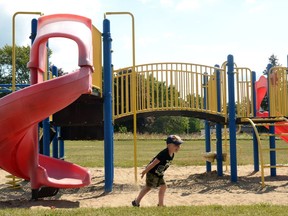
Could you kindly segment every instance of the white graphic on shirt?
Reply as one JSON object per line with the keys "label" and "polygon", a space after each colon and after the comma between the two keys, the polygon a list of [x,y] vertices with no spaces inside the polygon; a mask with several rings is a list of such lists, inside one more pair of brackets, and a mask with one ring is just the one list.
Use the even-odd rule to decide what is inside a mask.
{"label": "white graphic on shirt", "polygon": [[165,166],[163,165],[159,165],[157,169],[156,171],[155,169],[155,173],[160,176],[164,175],[165,170],[171,165],[172,161],[170,160],[166,160],[166,162]]}

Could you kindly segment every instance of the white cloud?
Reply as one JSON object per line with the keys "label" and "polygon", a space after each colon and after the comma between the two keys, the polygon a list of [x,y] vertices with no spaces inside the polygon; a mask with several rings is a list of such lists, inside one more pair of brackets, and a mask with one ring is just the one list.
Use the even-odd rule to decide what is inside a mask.
{"label": "white cloud", "polygon": [[200,6],[199,0],[183,0],[176,5],[176,10],[183,11],[188,11],[198,9]]}
{"label": "white cloud", "polygon": [[174,32],[164,32],[163,34],[163,38],[171,40],[170,39],[176,38],[175,37],[176,33]]}
{"label": "white cloud", "polygon": [[173,7],[174,5],[174,1],[172,0],[160,0],[160,4],[165,7]]}
{"label": "white cloud", "polygon": [[64,38],[51,38],[53,39],[49,39],[49,47],[50,47],[52,51],[52,55],[50,59],[49,59],[51,63],[60,68],[63,68],[65,72],[71,72],[76,69],[79,68],[78,65],[78,47],[76,43],[72,40]]}
{"label": "white cloud", "polygon": [[256,3],[257,0],[245,0],[245,3],[252,4]]}
{"label": "white cloud", "polygon": [[207,4],[211,5],[220,4],[222,0],[206,0]]}
{"label": "white cloud", "polygon": [[137,39],[136,40],[137,46],[142,47],[150,47],[154,45],[158,40],[156,37],[152,36],[148,36],[150,35],[146,36],[141,36]]}
{"label": "white cloud", "polygon": [[249,0],[245,0],[245,5],[248,9],[248,12],[252,14],[257,13],[265,13],[269,11],[271,9],[269,5],[275,3],[272,1],[265,1]]}
{"label": "white cloud", "polygon": [[146,4],[151,2],[153,0],[137,0],[139,1],[143,4]]}

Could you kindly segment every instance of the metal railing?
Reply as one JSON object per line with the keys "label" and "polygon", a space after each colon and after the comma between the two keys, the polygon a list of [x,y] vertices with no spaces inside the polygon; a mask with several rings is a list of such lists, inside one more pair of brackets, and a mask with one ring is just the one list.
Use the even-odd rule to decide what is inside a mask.
{"label": "metal railing", "polygon": [[269,94],[270,114],[270,116],[275,117],[284,116],[288,116],[288,106],[287,102],[288,90],[288,84],[287,86],[288,79],[287,68],[285,67],[274,67],[270,69],[268,78]]}
{"label": "metal railing", "polygon": [[253,109],[253,102],[252,75],[252,71],[248,68],[241,68],[236,67],[235,70],[236,93],[237,95],[235,96],[236,100],[237,113],[237,117],[252,117],[254,116]]}
{"label": "metal railing", "polygon": [[[226,81],[223,69],[216,67],[186,63],[168,63],[143,64],[135,66],[136,78],[136,103],[137,113],[156,111],[165,111],[178,110],[206,112],[212,114],[225,115],[227,114],[225,93],[220,102],[222,108],[220,112],[217,111],[216,71],[220,70],[220,89],[222,90],[226,89]],[[132,115],[132,108],[133,106],[131,97],[133,89],[131,87],[133,86],[132,79],[132,68],[130,67],[114,70],[114,83],[113,87],[114,99],[114,119],[120,118],[128,115]]]}

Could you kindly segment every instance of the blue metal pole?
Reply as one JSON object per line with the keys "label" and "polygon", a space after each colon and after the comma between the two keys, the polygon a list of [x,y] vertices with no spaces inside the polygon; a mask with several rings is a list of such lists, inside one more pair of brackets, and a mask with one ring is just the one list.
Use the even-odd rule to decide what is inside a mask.
{"label": "blue metal pole", "polygon": [[233,55],[228,55],[227,60],[228,72],[227,70],[228,80],[228,92],[229,100],[228,104],[229,116],[229,126],[230,146],[230,156],[231,176],[231,181],[233,182],[237,182],[237,157],[236,136],[236,123],[235,102],[235,95],[234,74],[234,60]]}
{"label": "blue metal pole", "polygon": [[111,192],[113,186],[114,168],[113,147],[114,149],[113,136],[114,130],[113,126],[112,111],[112,63],[111,46],[112,40],[110,32],[110,22],[108,19],[104,19],[103,24],[103,59],[104,81],[103,91],[104,101],[104,148],[105,182],[105,192]]}
{"label": "blue metal pole", "polygon": [[[253,146],[254,164],[254,170],[255,172],[259,171],[259,153],[258,144],[255,132],[253,130]],[[255,71],[252,71],[252,86],[253,104],[253,115],[255,118],[257,113],[256,106],[256,88],[255,90],[256,75]]]}
{"label": "blue metal pole", "polygon": [[[205,150],[206,152],[210,152],[211,150],[211,139],[210,128],[209,121],[207,120],[205,120]],[[207,105],[208,97],[207,92],[208,94],[207,88],[208,80],[207,73],[204,73],[204,81],[203,79],[204,85],[204,109],[207,109]],[[211,162],[207,161],[206,162],[206,172],[211,172]]]}
{"label": "blue metal pole", "polygon": [[[56,133],[53,139],[52,145],[53,147],[52,146],[53,153],[52,153],[54,158],[59,158],[59,153],[58,138],[58,127],[56,126],[54,126],[54,131],[55,129]],[[52,76],[58,77],[58,70],[56,66],[52,66]]]}
{"label": "blue metal pole", "polygon": [[[216,126],[216,135],[217,143],[216,141],[217,155],[217,172],[218,176],[223,176],[223,164],[222,145],[222,127],[221,123],[217,123]],[[220,70],[216,70],[216,79],[217,97],[217,111],[220,112],[221,112],[221,83],[220,74]],[[215,67],[219,68],[219,65],[215,65]]]}
{"label": "blue metal pole", "polygon": [[[268,64],[266,70],[267,68],[267,72],[268,88],[268,93],[267,91],[268,97],[268,101],[269,117],[271,117],[271,113],[270,112],[271,108],[270,103],[270,97],[269,99],[270,93],[270,83],[269,85],[270,74],[269,72],[272,67],[272,65],[270,64]],[[276,151],[270,151],[270,166],[276,166]],[[270,149],[275,149],[276,147],[276,145],[275,136],[270,136],[269,139]],[[276,168],[270,168],[270,175],[272,176],[276,176]],[[273,126],[269,126],[269,133],[271,134],[275,134],[275,127]]]}
{"label": "blue metal pole", "polygon": [[[47,118],[42,121],[43,131],[43,154],[47,156],[50,156],[50,120],[48,116]],[[49,66],[49,58],[47,54],[47,63]],[[47,73],[47,80],[49,80],[49,73]],[[48,50],[48,41],[46,45],[46,46]]]}
{"label": "blue metal pole", "polygon": [[31,38],[31,43],[32,45],[34,41],[37,33],[37,29],[38,21],[37,19],[32,19],[31,24],[31,33],[30,40]]}
{"label": "blue metal pole", "polygon": [[50,156],[50,125],[49,118],[45,118],[42,122],[43,132],[43,154],[47,156]]}
{"label": "blue metal pole", "polygon": [[64,140],[63,139],[59,139],[60,136],[61,138],[61,128],[59,127],[57,131],[58,135],[59,143],[59,159],[63,159],[64,161]]}

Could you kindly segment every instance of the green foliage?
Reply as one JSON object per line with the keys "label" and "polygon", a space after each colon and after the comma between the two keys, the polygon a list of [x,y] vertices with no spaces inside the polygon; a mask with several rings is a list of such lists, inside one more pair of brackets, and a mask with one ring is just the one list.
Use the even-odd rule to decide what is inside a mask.
{"label": "green foliage", "polygon": [[[16,46],[16,83],[25,84],[25,83],[29,83],[30,80],[29,75],[29,69],[27,68],[27,64],[29,60],[30,50],[30,46]],[[0,83],[11,83],[12,81],[12,47],[7,45],[6,45],[0,49]]]}
{"label": "green foliage", "polygon": [[[278,62],[278,59],[276,55],[272,54],[269,58],[269,64],[270,64],[273,66],[271,67],[280,66],[282,65]],[[263,74],[267,76],[268,72],[266,68],[263,72]]]}
{"label": "green foliage", "polygon": [[128,131],[127,132],[127,127],[121,125],[119,128],[119,132],[122,133],[127,133]]}
{"label": "green foliage", "polygon": [[199,119],[195,118],[189,118],[189,124],[188,129],[189,127],[189,132],[200,132],[200,131],[203,126],[201,128],[201,121]]}
{"label": "green foliage", "polygon": [[149,132],[155,133],[174,134],[181,134],[187,132],[187,130],[189,127],[189,119],[186,117],[176,116],[170,117],[172,116],[161,116],[157,118],[156,119],[154,123],[151,127]]}
{"label": "green foliage", "polygon": [[[28,45],[26,46],[17,46],[15,47],[16,67],[16,83],[19,84],[26,84],[30,83],[30,71],[27,67],[27,63],[29,62],[30,56],[30,46]],[[3,84],[7,84],[12,83],[12,46],[6,45],[1,48],[0,49],[0,83]],[[48,53],[49,58],[52,54],[52,52],[50,49]],[[59,69],[60,71],[61,73],[61,69]]]}

